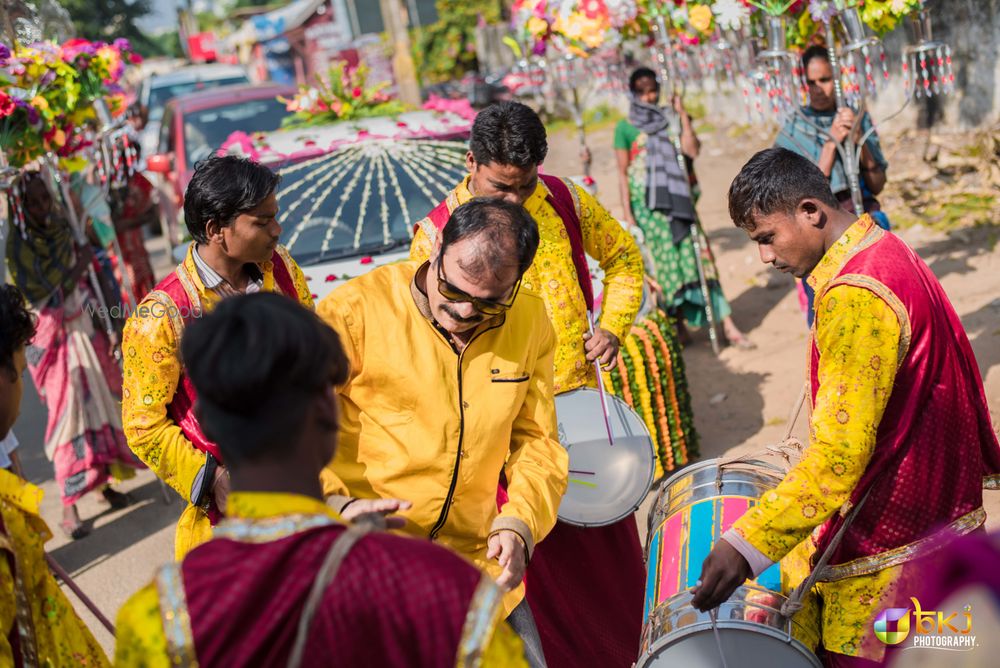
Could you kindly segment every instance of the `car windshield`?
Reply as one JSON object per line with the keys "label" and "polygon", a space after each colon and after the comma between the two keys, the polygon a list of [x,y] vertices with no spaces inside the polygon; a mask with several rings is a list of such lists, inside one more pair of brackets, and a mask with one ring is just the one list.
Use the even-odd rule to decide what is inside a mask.
{"label": "car windshield", "polygon": [[277,130],[284,118],[290,115],[285,104],[274,98],[256,100],[245,100],[234,104],[184,113],[185,164],[189,169],[198,161],[208,157],[222,145],[236,131],[248,133]]}
{"label": "car windshield", "polygon": [[250,83],[245,75],[233,77],[186,82],[167,85],[155,86],[150,89],[149,103],[148,105],[149,121],[159,121],[162,117],[166,103],[175,97],[197,91],[205,90],[222,86],[245,84]]}
{"label": "car windshield", "polygon": [[466,142],[423,139],[396,140],[377,139],[347,146],[319,157],[284,166],[278,196],[280,212],[278,218],[283,227],[281,240],[299,264],[306,266],[336,259],[376,255],[409,245],[413,232],[413,225],[427,215],[465,175]]}

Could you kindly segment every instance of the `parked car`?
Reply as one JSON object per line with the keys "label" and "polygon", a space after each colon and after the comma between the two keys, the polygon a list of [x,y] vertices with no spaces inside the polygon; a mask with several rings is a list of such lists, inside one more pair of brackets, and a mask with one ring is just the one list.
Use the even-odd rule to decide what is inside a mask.
{"label": "parked car", "polygon": [[164,113],[166,105],[170,100],[185,94],[217,87],[251,83],[244,67],[221,64],[207,64],[184,67],[168,73],[151,75],[142,81],[137,97],[147,114],[147,123],[140,138],[140,144],[145,156],[156,151],[160,132],[161,119]]}
{"label": "parked car", "polygon": [[278,100],[278,96],[293,96],[297,90],[292,86],[272,84],[229,86],[180,96],[168,102],[163,116],[159,141],[154,153],[146,158],[147,170],[162,175],[158,180],[158,198],[162,228],[173,244],[179,242],[183,207],[183,194],[192,175],[195,163],[217,151],[235,133],[251,134],[279,129],[283,119],[290,115],[284,103]]}
{"label": "parked car", "polygon": [[[379,266],[406,259],[415,223],[427,215],[466,174],[465,159],[471,121],[451,112],[426,111],[406,112],[397,116],[366,118],[314,127],[266,133],[260,142],[236,144],[231,150],[249,155],[279,171],[283,177],[278,189],[279,221],[283,227],[281,241],[303,269],[315,300],[323,297],[342,282]],[[182,257],[187,245],[176,248],[174,257]]]}

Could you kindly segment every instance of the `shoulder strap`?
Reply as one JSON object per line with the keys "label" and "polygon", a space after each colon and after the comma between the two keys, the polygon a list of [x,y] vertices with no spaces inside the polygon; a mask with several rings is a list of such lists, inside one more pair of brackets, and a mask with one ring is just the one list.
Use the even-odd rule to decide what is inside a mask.
{"label": "shoulder strap", "polygon": [[437,205],[427,216],[427,217],[438,231],[443,229],[450,217],[450,212],[448,206],[447,198]]}
{"label": "shoulder strap", "polygon": [[287,668],[298,668],[302,663],[312,621],[319,608],[323,595],[336,577],[343,562],[353,547],[368,533],[376,528],[374,524],[367,522],[349,525],[346,531],[333,542],[315,579],[299,621],[293,646]]}
{"label": "shoulder strap", "polygon": [[578,281],[586,303],[588,311],[594,311],[594,292],[583,241],[579,198],[574,185],[568,184],[561,178],[549,175],[538,175],[551,193],[547,200],[559,216],[563,222],[571,245],[572,259],[577,273]]}
{"label": "shoulder strap", "polygon": [[168,657],[171,666],[195,668],[198,666],[196,650],[194,645],[193,634],[182,578],[181,565],[175,562],[169,562],[158,571],[155,581],[157,589],[162,623],[166,640]]}
{"label": "shoulder strap", "polygon": [[272,264],[273,268],[275,285],[285,295],[298,301],[298,294],[291,271],[287,263],[293,260],[280,245],[275,250],[272,256]]}

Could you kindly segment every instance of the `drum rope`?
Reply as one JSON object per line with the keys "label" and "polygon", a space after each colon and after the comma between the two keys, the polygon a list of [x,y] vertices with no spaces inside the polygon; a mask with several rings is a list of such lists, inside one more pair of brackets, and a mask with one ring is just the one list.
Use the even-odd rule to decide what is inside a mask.
{"label": "drum rope", "polygon": [[712,628],[715,640],[719,653],[722,664],[722,668],[729,668],[723,649],[721,640],[721,636],[718,628],[717,621],[718,608],[713,608],[709,613]]}

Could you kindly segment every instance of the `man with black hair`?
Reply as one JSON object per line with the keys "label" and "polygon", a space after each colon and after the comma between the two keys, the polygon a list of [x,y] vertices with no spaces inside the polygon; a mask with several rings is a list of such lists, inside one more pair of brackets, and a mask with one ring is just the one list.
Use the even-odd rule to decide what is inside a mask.
{"label": "man with black hair", "polygon": [[[436,241],[430,261],[401,263],[379,268],[338,288],[318,304],[319,315],[339,332],[352,369],[341,390],[343,421],[337,455],[323,473],[324,491],[331,504],[347,518],[370,512],[390,514],[389,523],[409,534],[436,540],[461,554],[495,579],[505,593],[503,606],[511,624],[524,640],[530,665],[544,665],[537,633],[520,586],[528,560],[555,522],[557,509],[568,480],[568,456],[556,438],[552,387],[554,335],[541,298],[521,287],[522,277],[534,259],[539,240],[536,224],[521,206],[497,199],[474,199],[455,209]],[[500,513],[497,508],[497,483],[502,471],[507,478],[509,500]]]}
{"label": "man with black hair", "polygon": [[[427,260],[451,211],[475,196],[499,197],[523,206],[539,225],[540,246],[533,264],[524,275],[524,288],[540,293],[556,333],[553,388],[555,395],[597,383],[594,360],[606,367],[614,363],[642,302],[644,264],[633,237],[587,191],[564,179],[538,173],[547,153],[546,130],[535,111],[517,102],[499,102],[478,113],[472,129],[467,160],[469,175],[418,225],[411,248],[411,260]],[[599,665],[608,667],[632,665],[640,639],[642,602],[645,573],[635,518],[631,515],[610,526],[583,529],[560,522],[532,560],[527,594],[545,646],[546,660],[553,666]],[[597,306],[586,256],[598,259],[605,274],[603,298]],[[588,319],[598,306],[601,316],[590,335]],[[572,625],[566,624],[565,615],[573,608],[576,619]],[[591,556],[586,561],[578,558],[582,551]]]}
{"label": "man with black hair", "polygon": [[276,219],[278,212],[276,190],[280,177],[262,164],[234,156],[214,156],[198,164],[185,195],[185,222],[194,240],[184,261],[142,301],[126,324],[122,346],[124,361],[123,424],[129,447],[189,503],[178,523],[175,545],[177,559],[210,536],[210,528],[224,512],[228,481],[224,460],[216,444],[205,436],[193,411],[196,394],[177,355],[185,327],[229,296],[259,292],[276,292],[311,308],[312,297],[300,268],[278,242],[282,228]]}
{"label": "man with black hair", "polygon": [[[108,666],[107,657],[91,633],[76,613],[49,569],[45,559],[44,544],[53,535],[38,511],[43,491],[9,471],[0,468],[0,666]],[[36,334],[36,322],[21,292],[13,286],[0,285],[0,440],[7,436],[18,416],[24,387],[22,377],[27,369],[26,348]]]}
{"label": "man with black hair", "polygon": [[[744,581],[789,555],[795,563],[815,563],[825,553],[827,559],[814,575],[821,608],[825,665],[839,668],[879,665],[887,646],[874,636],[871,618],[882,609],[908,607],[922,568],[916,559],[983,525],[983,488],[1000,489],[1000,446],[994,433],[976,360],[959,318],[932,271],[901,239],[877,226],[867,213],[859,218],[841,208],[824,174],[808,159],[784,148],[772,148],[754,155],[729,187],[729,206],[732,219],[757,244],[762,262],[810,282],[817,294],[816,320],[808,354],[811,407],[809,448],[783,481],[728,530],[706,559],[692,604],[705,611],[722,604]],[[782,567],[793,583],[805,579],[786,558]]]}
{"label": "man with black hair", "polygon": [[323,500],[319,472],[334,457],[340,420],[337,390],[348,378],[348,361],[336,334],[309,310],[275,294],[251,294],[224,301],[209,315],[188,327],[181,346],[186,370],[197,392],[200,424],[222,453],[232,478],[225,519],[215,528],[214,539],[192,550],[180,564],[171,563],[160,569],[153,582],[133,596],[118,614],[116,660],[119,665],[288,666],[466,666],[474,657],[496,668],[524,665],[521,643],[501,618],[500,593],[493,581],[447,550],[430,543],[373,531],[371,522],[348,526]]}

